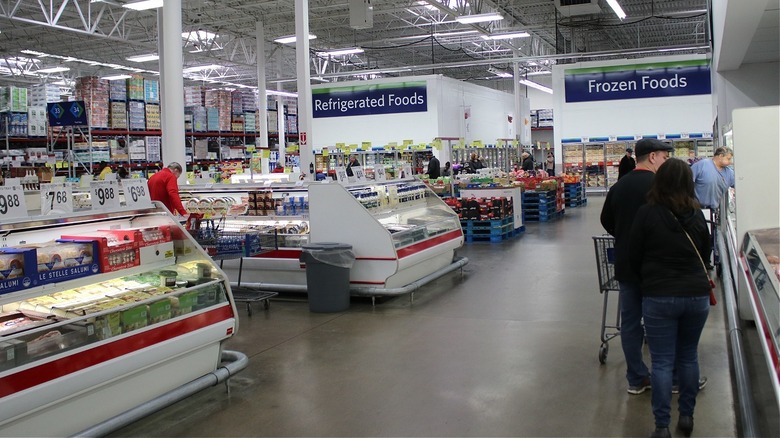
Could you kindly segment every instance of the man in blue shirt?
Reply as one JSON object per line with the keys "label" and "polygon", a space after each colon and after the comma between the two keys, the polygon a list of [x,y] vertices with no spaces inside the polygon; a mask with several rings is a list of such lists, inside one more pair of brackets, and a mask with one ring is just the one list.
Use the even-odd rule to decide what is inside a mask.
{"label": "man in blue shirt", "polygon": [[733,157],[733,152],[730,148],[724,147],[720,147],[715,150],[713,158],[709,159],[701,160],[693,164],[692,169],[695,186],[695,194],[702,208],[717,209],[723,196],[729,187],[734,187],[735,183],[735,177],[733,169],[730,167]]}

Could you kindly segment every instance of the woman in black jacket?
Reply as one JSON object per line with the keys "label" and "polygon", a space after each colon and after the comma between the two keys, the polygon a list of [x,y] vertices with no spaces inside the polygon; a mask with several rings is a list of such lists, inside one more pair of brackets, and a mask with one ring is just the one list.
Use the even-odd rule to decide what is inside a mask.
{"label": "woman in black jacket", "polygon": [[672,371],[677,366],[680,394],[678,403],[679,419],[677,427],[688,437],[693,429],[693,414],[698,390],[699,370],[697,351],[699,339],[708,316],[710,284],[708,275],[700,254],[710,254],[710,238],[704,217],[695,198],[692,173],[688,164],[678,159],[669,159],[658,169],[648,196],[648,203],[639,209],[632,225],[629,243],[629,256],[631,267],[639,277],[643,300],[643,319],[652,362],[652,406],[656,428],[651,437],[668,437],[671,417]]}

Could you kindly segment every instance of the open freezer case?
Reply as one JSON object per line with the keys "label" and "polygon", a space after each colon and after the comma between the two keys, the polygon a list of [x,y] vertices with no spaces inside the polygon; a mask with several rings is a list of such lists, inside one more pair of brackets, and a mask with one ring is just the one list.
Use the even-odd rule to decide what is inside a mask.
{"label": "open freezer case", "polygon": [[38,217],[4,221],[0,226],[2,241],[0,256],[0,435],[65,436],[75,434],[215,370],[220,362],[222,342],[237,331],[236,312],[227,278],[160,203],[148,208],[97,213],[87,212],[55,217]]}
{"label": "open freezer case", "polygon": [[769,372],[770,381],[774,390],[775,399],[780,409],[780,231],[780,227],[767,229],[748,231],[743,241],[740,267],[746,276],[747,290],[759,338]]}

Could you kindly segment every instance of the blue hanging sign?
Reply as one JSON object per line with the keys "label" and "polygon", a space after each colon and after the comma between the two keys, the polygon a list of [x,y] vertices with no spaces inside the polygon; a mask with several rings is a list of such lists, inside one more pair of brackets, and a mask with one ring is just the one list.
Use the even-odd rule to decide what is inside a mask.
{"label": "blue hanging sign", "polygon": [[88,126],[87,114],[84,101],[69,101],[65,102],[47,103],[47,111],[48,121],[50,126]]}
{"label": "blue hanging sign", "polygon": [[685,61],[575,69],[565,71],[565,95],[567,103],[597,101],[679,96],[711,94],[711,84],[710,67],[708,59]]}
{"label": "blue hanging sign", "polygon": [[348,87],[312,89],[312,105],[314,118],[338,117],[398,113],[423,112],[427,111],[427,84],[425,81],[364,85]]}

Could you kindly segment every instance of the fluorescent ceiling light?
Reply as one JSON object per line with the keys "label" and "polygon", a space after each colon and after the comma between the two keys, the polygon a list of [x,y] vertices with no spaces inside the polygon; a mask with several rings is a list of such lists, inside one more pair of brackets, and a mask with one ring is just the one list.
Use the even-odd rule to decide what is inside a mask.
{"label": "fluorescent ceiling light", "polygon": [[37,73],[55,73],[68,71],[71,69],[68,67],[52,67],[50,68],[40,69],[35,72]]}
{"label": "fluorescent ceiling light", "polygon": [[362,53],[365,51],[361,48],[348,48],[344,49],[340,49],[331,51],[323,52],[319,52],[320,55],[331,56],[338,56],[354,54]]}
{"label": "fluorescent ceiling light", "polygon": [[611,7],[615,14],[622,20],[627,17],[626,16],[626,15],[622,8],[618,3],[617,0],[607,0],[607,4]]}
{"label": "fluorescent ceiling light", "polygon": [[159,60],[159,55],[155,54],[146,54],[144,55],[139,55],[128,57],[127,56],[126,60],[140,63]]}
{"label": "fluorescent ceiling light", "polygon": [[510,73],[506,72],[493,72],[496,76],[504,78],[510,78],[514,76]]}
{"label": "fluorescent ceiling light", "polygon": [[[476,30],[468,30],[464,31],[458,31],[448,32],[434,33],[433,36],[438,38],[443,37],[447,37],[464,35],[473,34],[479,32]],[[417,38],[417,36],[414,37]]]}
{"label": "fluorescent ceiling light", "polygon": [[287,97],[291,97],[296,98],[298,97],[297,93],[293,93],[281,91],[273,90],[266,90],[267,95],[277,95]]}
{"label": "fluorescent ceiling light", "polygon": [[531,35],[527,32],[522,32],[506,33],[502,34],[482,35],[482,38],[486,40],[499,40],[503,39],[522,38],[528,37]]}
{"label": "fluorescent ceiling light", "polygon": [[109,76],[101,77],[101,79],[110,81],[114,80],[129,79],[133,76],[124,74],[120,74],[120,75]]}
{"label": "fluorescent ceiling light", "polygon": [[67,86],[71,86],[75,85],[75,82],[71,80],[61,80],[51,83],[55,85]]}
{"label": "fluorescent ceiling light", "polygon": [[551,94],[553,94],[553,90],[550,88],[532,81],[526,79],[522,79],[518,82],[528,87],[534,88],[541,91]]}
{"label": "fluorescent ceiling light", "polygon": [[215,65],[211,64],[213,65],[208,65],[192,67],[184,69],[183,68],[183,73],[191,73],[206,70],[212,70],[221,69],[225,67],[219,65]]}
{"label": "fluorescent ceiling light", "polygon": [[138,2],[130,3],[123,4],[122,7],[138,11],[153,9],[159,8],[163,6],[163,0],[143,0]]}
{"label": "fluorescent ceiling light", "polygon": [[[287,36],[278,38],[274,40],[276,42],[282,44],[287,44],[292,43],[296,41],[297,37],[296,35],[290,35],[292,36]],[[316,35],[310,34],[309,35],[309,40],[316,39],[317,37]]]}
{"label": "fluorescent ceiling light", "polygon": [[21,53],[32,55],[40,57],[44,57],[48,56],[47,54],[42,52],[31,50],[21,50]]}
{"label": "fluorescent ceiling light", "polygon": [[416,4],[417,6],[421,6],[428,10],[433,10],[431,11],[437,10],[439,9],[425,1],[417,1]]}
{"label": "fluorescent ceiling light", "polygon": [[210,41],[216,38],[217,35],[214,33],[202,30],[186,32],[182,32],[182,38],[195,42],[200,41]]}
{"label": "fluorescent ceiling light", "polygon": [[550,71],[535,71],[533,72],[528,72],[524,74],[527,76],[545,75],[549,75],[553,73]]}
{"label": "fluorescent ceiling light", "polygon": [[475,23],[493,21],[503,20],[504,18],[501,14],[497,13],[486,13],[482,14],[459,16],[454,19],[461,23],[467,24],[470,23]]}

